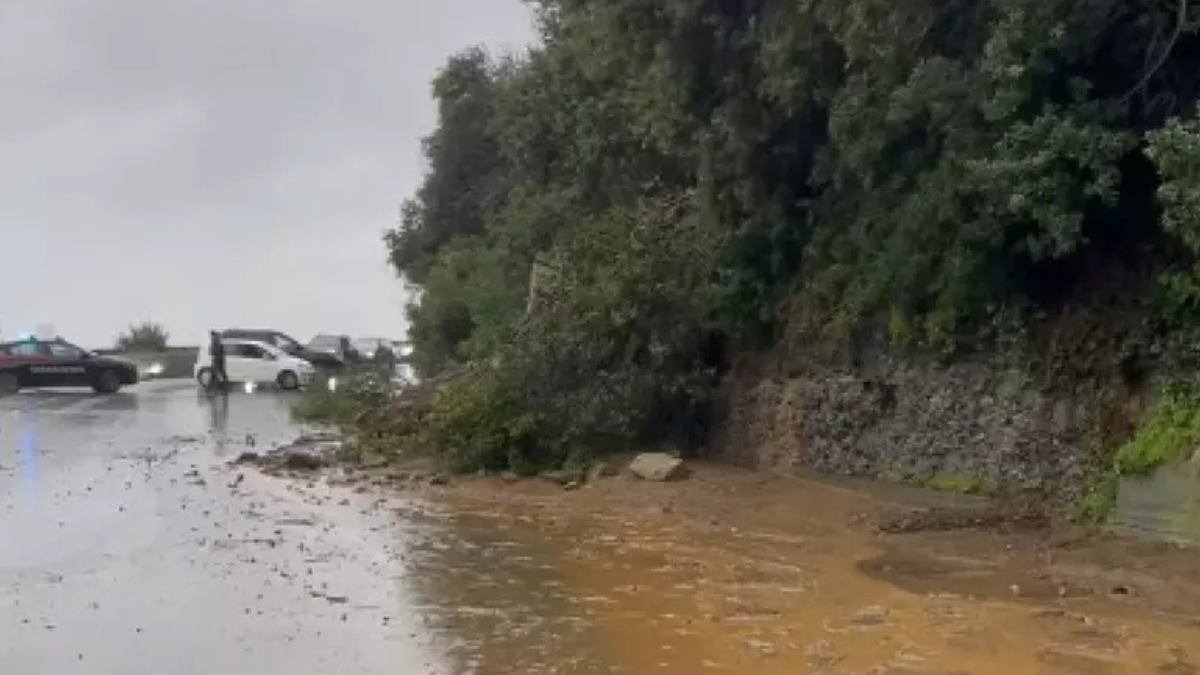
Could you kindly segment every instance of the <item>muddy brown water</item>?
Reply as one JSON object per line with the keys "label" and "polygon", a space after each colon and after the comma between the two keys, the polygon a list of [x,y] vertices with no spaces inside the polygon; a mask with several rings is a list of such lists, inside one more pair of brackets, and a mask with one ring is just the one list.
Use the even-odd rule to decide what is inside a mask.
{"label": "muddy brown water", "polygon": [[[869,500],[857,489],[762,482],[759,477],[702,472],[682,486],[650,486],[615,479],[567,495],[556,487],[483,485],[428,494],[333,487],[321,481],[283,482],[226,465],[240,451],[280,444],[300,432],[288,419],[289,397],[268,392],[209,398],[185,383],[156,382],[111,398],[65,392],[27,394],[0,401],[0,603],[0,673],[354,674],[727,673],[1192,673],[1200,655],[1200,635],[1184,601],[1178,611],[1084,591],[1063,569],[1036,566],[1025,539],[980,533],[880,539],[848,524]],[[1072,554],[1085,562],[1096,554],[1079,550]]]}

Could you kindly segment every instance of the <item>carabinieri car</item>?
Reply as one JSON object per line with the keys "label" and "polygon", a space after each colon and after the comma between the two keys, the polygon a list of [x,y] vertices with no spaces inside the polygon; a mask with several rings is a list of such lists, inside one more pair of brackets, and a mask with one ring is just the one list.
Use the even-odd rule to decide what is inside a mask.
{"label": "carabinieri car", "polygon": [[123,385],[130,385],[139,382],[136,364],[122,359],[98,355],[59,339],[49,340],[30,340],[0,344],[0,396],[15,394],[21,389],[47,387],[90,387],[99,393],[109,394],[117,392]]}

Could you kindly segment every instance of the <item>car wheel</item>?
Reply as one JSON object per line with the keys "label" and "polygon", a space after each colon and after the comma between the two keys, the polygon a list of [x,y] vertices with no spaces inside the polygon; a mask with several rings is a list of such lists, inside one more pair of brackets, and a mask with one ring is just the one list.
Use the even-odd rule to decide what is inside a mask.
{"label": "car wheel", "polygon": [[213,373],[212,369],[208,368],[201,368],[196,375],[196,380],[198,385],[206,389],[210,387],[212,383]]}
{"label": "car wheel", "polygon": [[99,374],[93,387],[96,392],[104,394],[112,394],[117,392],[120,388],[120,380],[118,374],[112,370],[105,370]]}
{"label": "car wheel", "polygon": [[277,379],[278,386],[282,389],[287,390],[296,390],[299,386],[299,380],[297,374],[289,370],[281,372],[278,376]]}
{"label": "car wheel", "polygon": [[20,384],[19,379],[16,373],[8,372],[0,373],[0,396],[4,396],[16,394],[20,388]]}

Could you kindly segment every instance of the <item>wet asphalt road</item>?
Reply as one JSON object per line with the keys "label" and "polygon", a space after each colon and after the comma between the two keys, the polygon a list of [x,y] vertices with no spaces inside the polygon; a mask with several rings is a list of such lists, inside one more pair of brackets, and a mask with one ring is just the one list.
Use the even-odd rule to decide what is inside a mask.
{"label": "wet asphalt road", "polygon": [[458,671],[442,660],[406,580],[409,545],[421,539],[400,523],[382,524],[360,501],[366,496],[317,500],[251,472],[241,473],[226,462],[253,444],[256,451],[292,439],[298,432],[288,420],[289,397],[277,393],[233,394],[226,399],[205,397],[190,382],[149,382],[108,398],[85,392],[31,392],[0,400],[0,602],[7,609],[0,618],[0,672],[28,675],[237,674],[288,673],[432,673]]}

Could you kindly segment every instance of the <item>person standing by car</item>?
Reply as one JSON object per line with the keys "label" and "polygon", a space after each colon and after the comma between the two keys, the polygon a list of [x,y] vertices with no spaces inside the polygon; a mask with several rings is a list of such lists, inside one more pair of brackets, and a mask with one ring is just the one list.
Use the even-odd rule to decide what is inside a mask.
{"label": "person standing by car", "polygon": [[378,368],[382,371],[387,378],[390,379],[395,376],[396,362],[396,356],[392,349],[385,343],[381,342],[376,349],[373,356],[373,360]]}
{"label": "person standing by car", "polygon": [[228,377],[226,371],[225,347],[218,332],[214,331],[210,331],[210,344],[209,349],[211,358],[212,376],[210,382],[210,387],[225,389],[228,384]]}

